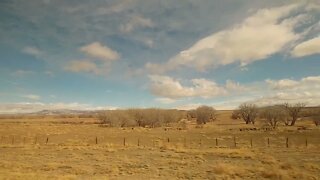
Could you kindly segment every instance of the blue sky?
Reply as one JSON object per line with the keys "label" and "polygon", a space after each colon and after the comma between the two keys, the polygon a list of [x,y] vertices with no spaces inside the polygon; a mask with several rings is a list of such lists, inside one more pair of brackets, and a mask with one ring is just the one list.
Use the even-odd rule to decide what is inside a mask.
{"label": "blue sky", "polygon": [[320,22],[320,2],[311,0],[303,2],[288,0],[254,1],[246,0],[239,1],[195,0],[176,1],[168,0],[94,0],[90,1],[18,0],[1,0],[0,8],[0,112],[4,113],[37,111],[43,109],[111,109],[115,108],[150,107],[189,109],[204,104],[220,109],[232,109],[244,102],[254,102],[261,106],[286,102],[304,102],[311,106],[320,105]]}

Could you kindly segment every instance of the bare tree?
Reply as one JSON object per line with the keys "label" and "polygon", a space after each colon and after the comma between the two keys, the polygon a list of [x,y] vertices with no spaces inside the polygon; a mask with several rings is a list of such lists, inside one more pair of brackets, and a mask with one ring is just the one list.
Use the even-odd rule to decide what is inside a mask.
{"label": "bare tree", "polygon": [[255,120],[258,114],[258,109],[256,105],[254,104],[248,103],[244,103],[240,105],[238,110],[237,111],[239,112],[240,116],[246,123],[247,124],[251,123],[254,124],[255,122]]}
{"label": "bare tree", "polygon": [[285,124],[287,125],[294,126],[297,120],[300,116],[301,110],[307,105],[303,103],[299,103],[293,104],[286,103],[284,104],[283,105],[284,109],[286,110],[288,114],[291,118],[291,120],[290,121],[286,121]]}
{"label": "bare tree", "polygon": [[112,110],[104,112],[99,115],[99,120],[104,124],[109,124],[109,126],[114,127],[128,127],[135,126],[136,124],[136,123],[130,116],[128,112],[129,111],[123,110]]}
{"label": "bare tree", "polygon": [[101,123],[106,124],[107,124],[112,127],[129,127],[134,126],[145,127],[147,126],[152,127],[156,127],[164,125],[168,125],[172,123],[176,123],[180,120],[185,116],[185,112],[176,110],[150,108],[148,109],[136,109],[118,110],[114,110],[104,111],[100,113],[98,117]]}
{"label": "bare tree", "polygon": [[231,118],[235,120],[240,119],[241,119],[240,112],[238,110],[234,110],[232,113]]}
{"label": "bare tree", "polygon": [[173,110],[162,110],[162,118],[163,116],[162,123],[167,126],[170,124],[175,123],[176,123],[180,120],[181,120],[183,116],[182,112],[181,114],[178,110],[171,109]]}
{"label": "bare tree", "polygon": [[216,116],[215,118],[215,109],[211,107],[207,106],[202,106],[198,107],[195,111],[195,114],[197,121],[198,124],[206,124],[207,122],[215,120]]}
{"label": "bare tree", "polygon": [[191,119],[196,118],[196,111],[194,108],[193,110],[189,110],[187,113],[187,119],[189,120],[193,120]]}
{"label": "bare tree", "polygon": [[316,116],[312,116],[311,118],[314,123],[316,126],[320,126],[320,115]]}
{"label": "bare tree", "polygon": [[276,128],[279,122],[283,121],[286,117],[286,113],[280,106],[276,105],[277,106],[268,107],[263,110],[262,111],[260,115],[261,117],[265,119],[270,126],[274,129]]}
{"label": "bare tree", "polygon": [[129,113],[131,118],[135,121],[137,126],[140,127],[145,127],[146,125],[146,123],[144,117],[144,110],[140,109],[129,109],[128,112]]}

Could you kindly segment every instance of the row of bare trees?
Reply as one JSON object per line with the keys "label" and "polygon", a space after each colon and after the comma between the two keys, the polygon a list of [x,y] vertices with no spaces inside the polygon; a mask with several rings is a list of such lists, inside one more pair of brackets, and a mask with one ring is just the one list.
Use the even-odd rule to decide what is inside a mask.
{"label": "row of bare trees", "polygon": [[[250,103],[242,103],[237,110],[233,111],[232,115],[232,119],[243,119],[246,123],[247,124],[255,124],[255,122],[258,117],[266,121],[271,127],[275,128],[278,124],[282,122],[287,126],[294,126],[297,120],[301,117],[302,113],[302,111],[306,105],[307,104],[301,103],[292,104],[286,103],[267,107],[259,108],[254,104]],[[312,118],[317,126],[320,124],[320,114],[319,110],[306,114],[311,118]]]}
{"label": "row of bare trees", "polygon": [[[188,111],[182,111],[170,109],[158,109],[154,108],[144,109],[111,110],[100,113],[99,119],[102,123],[112,127],[132,127],[136,126],[141,127],[149,127],[170,126],[171,124],[185,122],[180,120],[196,120],[197,124],[204,124],[216,120],[216,110],[209,106],[201,106],[196,109]],[[233,111],[232,116],[233,119],[243,119],[246,124],[255,124],[257,118],[262,119],[272,127],[275,128],[281,123],[283,123],[287,126],[294,126],[296,122],[302,115],[305,104],[303,103],[290,104],[288,103],[266,107],[258,108],[257,105],[250,103],[245,103],[240,105],[238,109]],[[304,116],[312,118],[317,126],[320,125],[320,113],[319,108],[314,111],[308,113],[304,112]]]}
{"label": "row of bare trees", "polygon": [[143,127],[153,127],[166,126],[172,123],[176,123],[180,120],[186,116],[184,111],[175,110],[150,108],[148,109],[135,109],[117,110],[113,110],[107,111],[100,113],[99,118],[99,119],[103,124],[107,124],[112,127],[132,127],[136,126]]}
{"label": "row of bare trees", "polygon": [[182,111],[170,109],[158,109],[154,108],[144,109],[136,109],[116,110],[104,111],[99,114],[99,119],[102,124],[106,124],[112,127],[132,127],[136,126],[141,127],[150,127],[169,126],[170,124],[179,123],[183,119],[190,119],[195,118],[198,124],[205,124],[216,119],[216,112],[214,108],[207,106],[201,106],[196,109],[189,111]]}

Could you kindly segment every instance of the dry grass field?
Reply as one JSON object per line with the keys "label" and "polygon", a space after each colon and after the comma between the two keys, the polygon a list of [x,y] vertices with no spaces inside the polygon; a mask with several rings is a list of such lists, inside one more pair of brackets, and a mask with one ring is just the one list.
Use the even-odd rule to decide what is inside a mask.
{"label": "dry grass field", "polygon": [[[246,125],[240,120],[230,120],[230,111],[219,111],[217,121],[208,124],[201,128],[196,128],[193,124],[189,124],[186,129],[180,130],[176,128],[119,128],[100,127],[93,119],[64,118],[60,119],[49,117],[38,119],[0,119],[0,179],[316,179],[320,179],[320,129],[308,121],[299,121],[295,127],[281,127],[277,130],[269,131],[256,130],[244,131],[238,129],[245,127],[254,128],[253,125]],[[296,130],[301,125],[305,126],[308,130]],[[259,123],[254,127],[260,127]],[[288,137],[288,144],[285,143]]]}

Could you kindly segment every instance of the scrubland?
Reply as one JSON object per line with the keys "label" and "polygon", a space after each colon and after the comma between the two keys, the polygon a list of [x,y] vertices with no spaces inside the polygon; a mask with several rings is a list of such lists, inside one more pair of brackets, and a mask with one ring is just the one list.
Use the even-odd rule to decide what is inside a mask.
{"label": "scrubland", "polygon": [[[185,128],[167,127],[148,128],[136,127],[101,127],[94,118],[58,118],[46,117],[27,119],[0,119],[0,179],[320,179],[320,129],[307,120],[298,121],[296,126],[292,127],[281,126],[275,130],[259,130],[259,123],[252,125],[247,125],[240,120],[230,120],[231,111],[218,111],[216,120],[201,127],[190,121]],[[304,130],[296,130],[300,126],[308,127]],[[241,127],[246,130],[240,131]]]}

